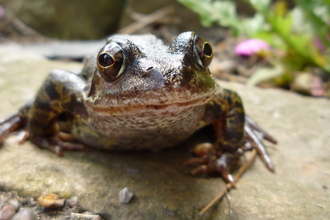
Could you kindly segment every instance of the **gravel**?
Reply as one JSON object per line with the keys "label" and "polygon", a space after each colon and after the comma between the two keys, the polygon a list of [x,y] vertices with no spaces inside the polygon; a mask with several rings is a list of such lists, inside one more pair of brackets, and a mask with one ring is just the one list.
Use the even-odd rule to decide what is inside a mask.
{"label": "gravel", "polygon": [[[23,197],[19,195],[14,191],[8,192],[0,192],[0,220],[48,220],[59,219],[92,220],[102,220],[103,218],[97,214],[92,212],[87,212],[86,210],[82,210],[79,206],[79,202],[77,196],[70,199],[64,199],[54,194],[43,196],[38,199],[39,203],[32,197]],[[54,199],[54,201],[63,200],[63,205],[59,206],[48,206],[43,203],[44,198],[50,199],[48,198]],[[49,208],[42,207],[44,206],[49,207]]]}

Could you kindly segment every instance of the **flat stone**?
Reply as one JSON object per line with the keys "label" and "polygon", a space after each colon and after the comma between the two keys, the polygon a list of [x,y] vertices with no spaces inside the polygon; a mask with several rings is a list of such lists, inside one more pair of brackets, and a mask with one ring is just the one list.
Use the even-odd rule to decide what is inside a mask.
{"label": "flat stone", "polygon": [[[144,152],[109,152],[94,150],[90,152],[66,152],[63,158],[39,148],[28,141],[18,146],[18,134],[11,135],[0,148],[0,190],[15,190],[21,195],[37,197],[51,193],[55,193],[65,198],[78,196],[81,207],[85,209],[101,215],[106,219],[198,219],[197,214],[225,185],[223,180],[216,176],[208,177],[200,176],[194,177],[189,175],[190,167],[182,165],[182,161],[192,157],[186,148],[197,143],[207,130],[195,135],[181,146],[158,153]],[[330,192],[329,188],[330,162],[330,100],[321,98],[311,98],[276,89],[262,89],[234,83],[218,82],[224,87],[233,89],[241,95],[247,112],[279,141],[278,145],[267,144],[268,150],[276,169],[276,173],[269,173],[259,158],[237,183],[237,188],[230,191],[230,207],[226,199],[221,200],[206,213],[202,219],[330,219]],[[36,55],[0,50],[0,119],[14,112],[23,104],[32,98],[46,75],[54,68],[73,70],[81,68],[81,64],[68,62],[50,61]],[[135,195],[133,200],[128,204],[121,204],[118,199],[118,193],[125,187],[131,189]]]}
{"label": "flat stone", "polygon": [[14,220],[37,220],[37,217],[35,213],[31,210],[23,208],[24,209],[22,209],[11,219]]}
{"label": "flat stone", "polygon": [[0,220],[10,220],[16,213],[15,207],[14,207],[10,205],[6,205],[8,206],[4,206],[0,211]]}

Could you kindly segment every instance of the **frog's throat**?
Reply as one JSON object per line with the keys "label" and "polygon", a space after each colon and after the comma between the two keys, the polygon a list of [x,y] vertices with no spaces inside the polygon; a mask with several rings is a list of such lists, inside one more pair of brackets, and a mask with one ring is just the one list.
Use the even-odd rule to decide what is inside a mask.
{"label": "frog's throat", "polygon": [[205,104],[209,102],[213,98],[214,94],[213,93],[208,95],[191,100],[183,102],[164,103],[158,104],[152,104],[148,105],[148,104],[121,106],[114,106],[94,105],[94,104],[90,102],[86,102],[86,104],[91,111],[95,112],[111,114],[128,114],[138,112],[146,111],[173,112],[195,106],[200,106]]}

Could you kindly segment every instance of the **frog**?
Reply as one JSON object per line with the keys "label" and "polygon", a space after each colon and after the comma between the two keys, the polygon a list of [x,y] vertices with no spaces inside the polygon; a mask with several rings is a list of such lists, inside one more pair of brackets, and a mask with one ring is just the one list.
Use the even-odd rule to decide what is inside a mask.
{"label": "frog", "polygon": [[[197,144],[194,151],[195,156],[183,163],[196,166],[190,173],[194,175],[206,173],[218,173],[228,182],[235,184],[231,169],[248,147],[247,143],[256,148],[267,168],[273,172],[274,167],[261,139],[276,143],[275,139],[257,125],[245,112],[241,98],[236,92],[220,87],[215,81],[209,68],[214,55],[211,43],[194,32],[190,31],[179,34],[170,45],[164,45],[161,40],[152,35],[112,35],[97,54],[86,59],[84,66],[79,73],[56,69],[50,72],[38,91],[34,99],[20,108],[17,112],[0,123],[0,144],[12,132],[21,129],[25,131],[24,141],[28,139],[41,148],[46,149],[62,156],[64,151],[91,148],[118,151],[150,150],[156,152],[179,145],[203,127],[212,126],[214,141]],[[262,133],[263,138],[259,137],[256,132]]]}

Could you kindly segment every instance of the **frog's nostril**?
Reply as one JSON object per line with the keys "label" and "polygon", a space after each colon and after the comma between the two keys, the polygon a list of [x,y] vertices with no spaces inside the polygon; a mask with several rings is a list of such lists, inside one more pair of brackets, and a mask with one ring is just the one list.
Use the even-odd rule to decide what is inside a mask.
{"label": "frog's nostril", "polygon": [[161,77],[162,75],[162,73],[158,66],[156,65],[150,66],[152,65],[147,65],[149,66],[144,68],[145,71],[143,71],[142,75],[145,76],[157,77]]}

